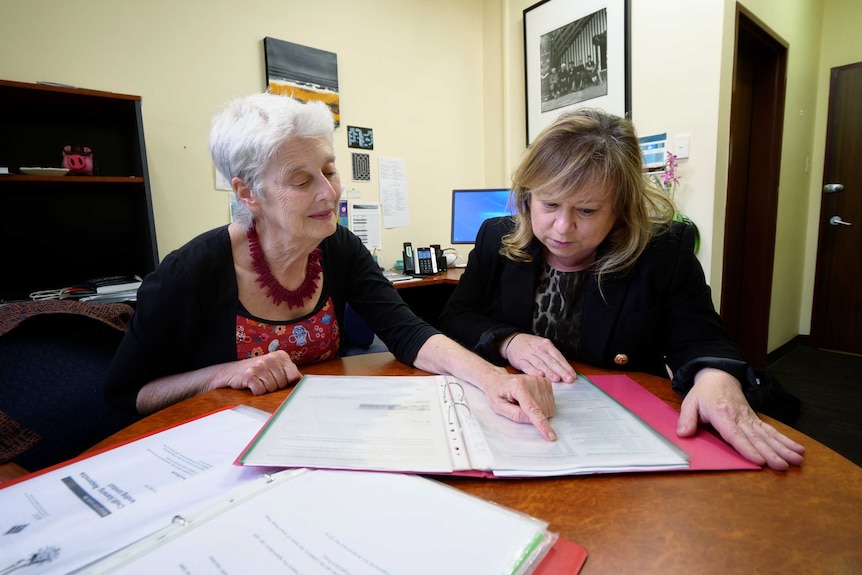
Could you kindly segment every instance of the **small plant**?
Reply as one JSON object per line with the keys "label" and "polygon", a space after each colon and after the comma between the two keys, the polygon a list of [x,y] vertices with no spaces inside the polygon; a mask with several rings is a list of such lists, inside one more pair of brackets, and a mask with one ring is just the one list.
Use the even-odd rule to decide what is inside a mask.
{"label": "small plant", "polygon": [[654,173],[651,177],[659,187],[674,201],[676,188],[679,184],[679,179],[676,173],[678,165],[677,160],[677,156],[668,151],[664,168],[662,172]]}
{"label": "small plant", "polygon": [[[679,178],[676,172],[678,167],[677,156],[668,151],[664,168],[661,172],[653,173],[652,179],[670,198],[675,204],[675,194],[676,190],[679,185]],[[684,222],[694,227],[696,236],[695,243],[694,252],[697,253],[700,245],[700,236],[698,227],[689,217],[680,212],[676,211],[674,214],[673,219],[677,221]]]}

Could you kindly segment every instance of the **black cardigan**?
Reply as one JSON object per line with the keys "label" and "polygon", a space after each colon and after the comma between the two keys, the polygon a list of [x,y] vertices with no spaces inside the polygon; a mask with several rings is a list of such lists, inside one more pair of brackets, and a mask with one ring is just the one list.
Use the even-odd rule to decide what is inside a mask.
{"label": "black cardigan", "polygon": [[[633,268],[624,275],[603,278],[600,292],[595,275],[589,277],[584,296],[579,356],[571,359],[602,368],[644,372],[668,378],[666,364],[674,373],[674,388],[684,394],[692,387],[694,374],[701,368],[711,366],[727,371],[746,385],[750,385],[750,370],[738,349],[729,339],[714,308],[701,266],[693,253],[694,228],[675,221],[672,226],[652,240]],[[497,351],[497,340],[515,331],[531,333],[535,289],[543,261],[541,255],[542,245],[536,240],[528,247],[534,261],[527,263],[514,262],[500,255],[501,238],[514,228],[513,218],[503,217],[488,220],[482,225],[465,272],[441,315],[441,330],[491,361],[500,364],[504,361]],[[618,354],[626,355],[628,362],[621,366],[614,361]]]}
{"label": "black cardigan", "polygon": [[[119,409],[134,411],[138,392],[147,383],[162,376],[181,373],[237,359],[236,336],[236,319],[238,311],[238,291],[228,228],[224,226],[200,235],[166,257],[155,271],[147,276],[139,289],[136,310],[132,316],[128,330],[115,355],[104,383],[104,394],[107,401]],[[323,274],[322,302],[331,296],[341,331],[341,350],[345,348],[344,318],[346,302],[358,313],[400,361],[411,366],[419,350],[429,337],[439,332],[416,316],[403,301],[389,280],[384,277],[368,251],[353,233],[339,225],[336,232],[321,242]]]}

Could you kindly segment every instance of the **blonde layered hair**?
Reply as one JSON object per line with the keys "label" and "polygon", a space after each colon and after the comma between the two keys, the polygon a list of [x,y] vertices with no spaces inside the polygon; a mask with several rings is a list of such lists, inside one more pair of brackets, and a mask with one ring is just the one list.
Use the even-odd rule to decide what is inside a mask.
{"label": "blonde layered hair", "polygon": [[512,199],[515,210],[515,230],[504,238],[500,254],[512,260],[524,262],[533,260],[527,250],[534,237],[530,216],[530,201],[533,193],[541,194],[543,201],[560,201],[575,193],[590,189],[612,194],[611,199],[616,221],[606,240],[608,247],[594,264],[594,270],[599,281],[605,274],[623,273],[633,266],[653,236],[671,223],[675,210],[672,200],[643,174],[641,153],[635,129],[629,120],[597,109],[581,108],[576,111],[564,114],[541,132],[527,150],[512,178]]}

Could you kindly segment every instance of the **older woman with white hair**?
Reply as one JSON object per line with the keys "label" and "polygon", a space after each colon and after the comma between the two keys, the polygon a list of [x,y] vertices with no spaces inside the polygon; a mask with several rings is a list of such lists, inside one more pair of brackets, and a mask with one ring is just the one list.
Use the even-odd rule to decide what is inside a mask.
{"label": "older woman with white hair", "polygon": [[302,365],[338,357],[344,345],[344,307],[349,303],[401,362],[432,373],[454,375],[481,388],[495,411],[513,420],[534,425],[547,440],[556,439],[548,419],[553,415],[554,403],[550,381],[542,376],[514,375],[467,350],[414,315],[385,277],[359,239],[336,221],[341,187],[333,149],[333,117],[322,102],[301,103],[285,96],[262,93],[234,100],[213,119],[209,147],[217,169],[230,181],[239,206],[234,222],[201,234],[167,256],[139,288],[136,312],[113,360],[104,386],[105,399],[118,408],[147,414],[208,390],[229,387],[264,395],[298,382]]}

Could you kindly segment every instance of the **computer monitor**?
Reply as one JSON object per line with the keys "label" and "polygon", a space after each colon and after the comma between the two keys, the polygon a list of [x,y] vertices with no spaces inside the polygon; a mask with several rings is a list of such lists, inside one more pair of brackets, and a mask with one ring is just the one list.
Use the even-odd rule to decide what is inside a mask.
{"label": "computer monitor", "polygon": [[510,200],[510,190],[503,188],[495,189],[453,189],[452,196],[451,244],[471,244],[475,242],[478,231],[481,225],[486,219],[514,214],[514,209]]}

